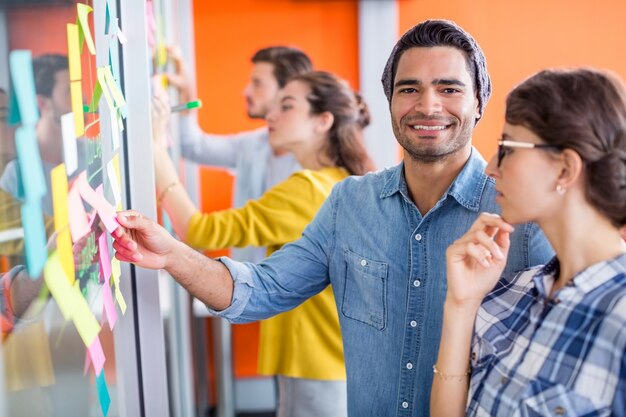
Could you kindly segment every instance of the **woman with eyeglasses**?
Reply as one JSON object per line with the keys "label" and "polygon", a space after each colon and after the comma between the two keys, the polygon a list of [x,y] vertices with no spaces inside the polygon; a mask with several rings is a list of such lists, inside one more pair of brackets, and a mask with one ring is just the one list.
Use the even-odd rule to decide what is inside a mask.
{"label": "woman with eyeglasses", "polygon": [[[507,98],[505,127],[497,156],[490,161],[486,172],[496,179],[497,199],[503,215],[482,214],[467,233],[447,249],[447,292],[441,341],[431,394],[431,410],[433,416],[626,416],[626,244],[619,235],[626,222],[626,88],[617,77],[597,70],[576,69],[541,71],[514,88]],[[548,264],[520,272],[511,279],[500,279],[507,258],[510,234],[516,224],[532,221],[539,224],[557,254]]]}

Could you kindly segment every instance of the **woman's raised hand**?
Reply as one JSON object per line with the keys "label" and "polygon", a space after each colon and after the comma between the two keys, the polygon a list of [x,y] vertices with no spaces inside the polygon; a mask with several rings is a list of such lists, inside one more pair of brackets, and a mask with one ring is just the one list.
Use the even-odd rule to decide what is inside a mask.
{"label": "woman's raised hand", "polygon": [[453,243],[446,251],[447,265],[447,281],[448,289],[446,302],[451,302],[457,305],[464,305],[479,306],[486,294],[491,291],[499,279],[505,266],[510,243],[509,237],[514,228],[496,214],[482,213],[466,234]]}

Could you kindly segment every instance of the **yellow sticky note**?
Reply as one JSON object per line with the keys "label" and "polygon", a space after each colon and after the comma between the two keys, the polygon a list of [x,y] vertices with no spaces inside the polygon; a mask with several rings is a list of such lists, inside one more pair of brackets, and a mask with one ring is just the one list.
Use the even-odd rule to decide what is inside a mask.
{"label": "yellow sticky note", "polygon": [[57,249],[60,262],[69,283],[74,285],[75,279],[75,270],[73,252],[71,237],[69,227],[66,227],[57,234]]}
{"label": "yellow sticky note", "polygon": [[67,24],[68,55],[69,62],[69,66],[70,80],[74,81],[82,79],[81,64],[80,50],[79,37],[79,27],[75,24]]}
{"label": "yellow sticky note", "polygon": [[78,22],[80,26],[80,30],[88,47],[89,51],[92,55],[95,55],[95,48],[89,25],[88,16],[93,10],[90,6],[78,2],[77,7]]}
{"label": "yellow sticky note", "polygon": [[51,182],[53,203],[54,215],[54,220],[55,230],[58,231],[63,229],[69,224],[68,205],[68,185],[65,164],[63,163],[51,170]]}
{"label": "yellow sticky note", "polygon": [[69,283],[60,261],[57,251],[53,251],[49,256],[44,268],[44,278],[46,285],[56,302],[65,319],[70,320],[73,316],[76,309],[76,305],[73,288]]}
{"label": "yellow sticky note", "polygon": [[122,293],[119,287],[120,281],[121,270],[120,261],[114,257],[111,261],[111,272],[113,285],[115,286],[115,296],[121,311],[123,315],[126,310],[126,304]]}
{"label": "yellow sticky note", "polygon": [[76,137],[83,136],[85,127],[84,123],[83,104],[82,88],[81,81],[72,81],[70,89],[72,106],[72,111],[74,115],[75,127],[75,131]]}
{"label": "yellow sticky note", "polygon": [[72,287],[72,295],[76,300],[74,313],[72,319],[77,330],[86,347],[89,347],[97,336],[100,330],[100,326],[93,314],[81,292],[79,284],[77,280]]}
{"label": "yellow sticky note", "polygon": [[126,104],[124,97],[112,74],[110,66],[107,65],[103,70],[106,83],[112,94],[115,101],[116,107],[119,108],[125,106]]}
{"label": "yellow sticky note", "polygon": [[107,85],[107,81],[105,73],[105,67],[100,67],[102,68],[97,68],[97,76],[102,92],[105,97],[105,99],[110,110],[113,111],[115,108],[113,100],[110,93]]}
{"label": "yellow sticky note", "polygon": [[115,297],[117,301],[121,311],[122,315],[125,314],[126,308],[126,304],[122,293],[120,289],[116,285],[115,292]]}

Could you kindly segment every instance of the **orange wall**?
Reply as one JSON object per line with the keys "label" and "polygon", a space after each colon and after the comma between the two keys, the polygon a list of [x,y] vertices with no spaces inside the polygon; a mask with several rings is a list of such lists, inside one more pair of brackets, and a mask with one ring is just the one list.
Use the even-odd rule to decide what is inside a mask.
{"label": "orange wall", "polygon": [[[250,59],[256,50],[273,45],[285,45],[299,47],[308,53],[317,69],[332,71],[350,82],[354,89],[358,87],[358,61],[357,4],[355,0],[338,1],[316,0],[297,1],[289,0],[239,0],[234,2],[222,1],[194,1],[194,14],[196,70],[198,95],[203,101],[203,107],[198,114],[201,128],[214,133],[230,133],[262,126],[263,120],[252,120],[247,117],[244,97],[242,92],[248,80],[251,67]],[[258,324],[233,327],[235,373],[237,377],[256,375],[257,359]],[[201,185],[203,192],[202,210],[209,211],[229,207],[232,178],[205,168],[201,173]]]}
{"label": "orange wall", "polygon": [[626,26],[623,21],[626,14],[626,2],[622,0],[607,0],[594,3],[578,0],[516,0],[504,1],[482,0],[440,0],[436,2],[415,0],[399,2],[400,12],[400,29],[402,33],[418,22],[430,18],[441,18],[452,19],[473,35],[484,50],[494,86],[493,95],[488,105],[484,119],[480,123],[474,135],[474,142],[483,155],[490,157],[494,153],[503,122],[505,95],[512,87],[534,72],[547,67],[566,66],[594,66],[612,69],[626,81],[626,58],[624,43],[626,39]]}

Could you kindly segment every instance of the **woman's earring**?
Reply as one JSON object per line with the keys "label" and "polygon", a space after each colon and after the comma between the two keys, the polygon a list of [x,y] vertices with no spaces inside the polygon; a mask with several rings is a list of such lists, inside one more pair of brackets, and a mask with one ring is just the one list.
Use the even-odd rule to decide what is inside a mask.
{"label": "woman's earring", "polygon": [[561,184],[557,184],[556,187],[556,191],[560,196],[564,195],[566,190],[565,189]]}

